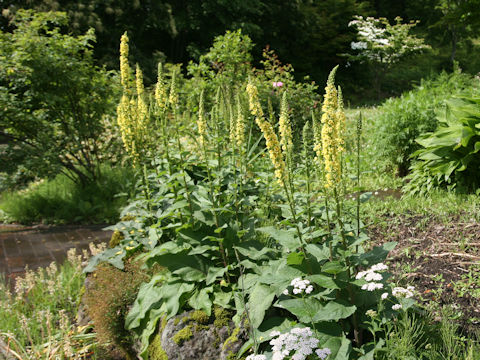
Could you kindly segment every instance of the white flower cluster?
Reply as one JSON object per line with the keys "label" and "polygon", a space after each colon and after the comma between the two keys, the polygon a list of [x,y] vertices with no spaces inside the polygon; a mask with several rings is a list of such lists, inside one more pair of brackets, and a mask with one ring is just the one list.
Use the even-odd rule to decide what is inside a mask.
{"label": "white flower cluster", "polygon": [[366,42],[360,41],[358,42],[351,42],[351,49],[354,50],[363,50],[367,49],[368,45]]}
{"label": "white flower cluster", "polygon": [[402,307],[402,305],[400,304],[395,304],[392,306],[392,310],[400,310]]}
{"label": "white flower cluster", "polygon": [[278,331],[274,331],[269,335],[277,338],[275,338],[270,341],[270,345],[272,346],[273,354],[272,360],[281,360],[290,355],[292,351],[294,352],[290,360],[305,360],[310,355],[314,353],[321,359],[324,360],[332,351],[328,348],[319,348],[315,350],[318,346],[319,340],[313,337],[313,333],[309,327],[303,328],[294,328],[290,330],[290,332],[282,334]]}
{"label": "white flower cluster", "polygon": [[264,355],[257,355],[251,354],[253,355],[249,355],[246,359],[247,360],[266,360],[266,356]]}
{"label": "white flower cluster", "polygon": [[[291,281],[290,285],[294,287],[293,290],[293,294],[300,294],[303,292],[307,293],[305,294],[310,294],[313,290],[313,286],[311,285],[309,280],[303,280],[300,278],[296,278]],[[284,295],[288,295],[289,293],[287,288],[283,292]]]}
{"label": "white flower cluster", "polygon": [[364,278],[368,283],[362,286],[362,290],[372,291],[383,288],[383,284],[378,282],[383,279],[382,275],[377,272],[382,271],[389,269],[386,265],[382,263],[374,264],[369,270],[359,272],[356,276],[356,280]]}
{"label": "white flower cluster", "polygon": [[414,296],[414,288],[415,287],[411,286],[406,287],[408,288],[398,287],[393,288],[392,292],[393,296],[398,297],[410,298]]}

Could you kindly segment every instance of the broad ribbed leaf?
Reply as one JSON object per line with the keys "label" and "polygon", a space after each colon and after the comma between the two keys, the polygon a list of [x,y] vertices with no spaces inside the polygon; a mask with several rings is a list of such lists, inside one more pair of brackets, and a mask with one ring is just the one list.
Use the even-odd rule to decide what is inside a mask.
{"label": "broad ribbed leaf", "polygon": [[259,283],[257,283],[254,288],[251,294],[249,299],[250,319],[253,328],[258,328],[263,321],[266,311],[272,304],[275,294],[270,288],[269,286]]}
{"label": "broad ribbed leaf", "polygon": [[256,229],[256,230],[266,234],[274,239],[288,251],[293,251],[297,249],[301,244],[298,238],[295,237],[294,233],[290,232],[290,231],[278,229],[272,226],[264,227]]}

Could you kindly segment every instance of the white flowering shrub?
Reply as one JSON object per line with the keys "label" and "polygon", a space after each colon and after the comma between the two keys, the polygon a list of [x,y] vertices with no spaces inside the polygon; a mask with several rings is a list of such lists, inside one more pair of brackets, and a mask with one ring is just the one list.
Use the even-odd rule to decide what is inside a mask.
{"label": "white flowering shrub", "polygon": [[391,66],[407,56],[430,48],[422,39],[410,34],[410,30],[417,25],[418,21],[412,21],[408,23],[402,23],[402,18],[398,17],[395,18],[396,23],[392,25],[386,18],[378,18],[357,16],[349,24],[350,27],[354,27],[357,31],[357,41],[351,43],[351,48],[354,52],[347,57],[353,61],[365,62],[373,65],[375,75],[374,80],[374,85],[378,96],[380,97],[381,83],[385,75]]}
{"label": "white flowering shrub", "polygon": [[356,28],[358,41],[351,43],[351,49],[358,52],[352,56],[352,59],[359,60],[365,60],[377,63],[386,64],[391,64],[397,62],[407,55],[429,48],[429,46],[424,43],[423,39],[416,37],[410,34],[410,30],[418,24],[414,21],[404,24],[402,22],[402,18],[398,17],[395,19],[396,23],[392,26],[387,19],[383,18],[378,19],[371,17],[364,18],[361,16],[357,16],[348,25]]}

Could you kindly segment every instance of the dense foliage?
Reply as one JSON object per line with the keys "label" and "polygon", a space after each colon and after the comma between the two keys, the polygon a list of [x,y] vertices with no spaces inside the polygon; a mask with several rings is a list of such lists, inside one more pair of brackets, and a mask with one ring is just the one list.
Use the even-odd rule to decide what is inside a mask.
{"label": "dense foliage", "polygon": [[447,99],[456,94],[474,94],[480,85],[478,79],[459,72],[451,74],[443,73],[429,80],[425,80],[415,89],[404,94],[400,97],[387,100],[379,109],[380,113],[377,122],[379,127],[375,139],[376,147],[380,155],[388,159],[398,170],[398,174],[402,176],[406,175],[411,161],[411,155],[421,147],[415,140],[419,135],[435,130],[437,126],[436,111],[442,109]]}
{"label": "dense foliage", "polygon": [[23,164],[37,176],[54,175],[60,172],[83,185],[95,181],[100,175],[99,162],[111,156],[108,151],[113,139],[104,133],[108,125],[104,116],[112,113],[114,106],[115,81],[105,70],[94,65],[92,56],[93,30],[76,37],[63,34],[62,29],[68,22],[65,13],[35,13],[31,11],[17,11],[15,19],[13,32],[0,32],[0,39],[0,133],[7,142],[7,149],[0,154],[0,168],[4,171],[14,172],[19,165]]}
{"label": "dense foliage", "polygon": [[283,60],[293,65],[301,78],[308,73],[318,84],[326,80],[327,70],[340,63],[343,68],[341,75],[346,93],[362,97],[356,101],[367,102],[366,97],[374,100],[378,94],[374,91],[375,67],[368,71],[362,66],[357,65],[349,66],[348,59],[342,55],[350,52],[350,43],[358,40],[353,29],[347,26],[357,14],[364,17],[387,18],[391,23],[398,15],[407,22],[420,21],[414,33],[432,47],[433,51],[421,60],[413,59],[392,68],[385,81],[382,96],[399,93],[411,87],[412,80],[417,81],[426,73],[452,68],[453,60],[457,60],[466,71],[473,73],[479,72],[478,47],[475,38],[479,25],[479,0],[433,0],[417,1],[409,0],[392,3],[388,0],[327,0],[315,2],[304,0],[295,2],[281,3],[271,0],[253,1],[230,1],[227,6],[224,1],[190,2],[179,0],[170,0],[159,3],[148,0],[129,1],[67,0],[18,1],[6,0],[2,2],[4,18],[0,21],[3,30],[11,30],[10,22],[18,8],[32,8],[38,11],[66,11],[71,20],[67,29],[75,34],[83,34],[91,27],[95,29],[99,45],[95,50],[96,60],[112,69],[117,68],[117,39],[127,30],[135,45],[132,52],[145,71],[147,83],[153,83],[156,66],[159,61],[185,64],[192,60],[198,61],[208,48],[214,38],[229,30],[234,31],[240,29],[252,39],[254,44],[254,62],[258,65],[263,47],[269,45],[275,49]]}
{"label": "dense foliage", "polygon": [[[158,323],[190,309],[200,310],[210,317],[215,306],[233,310],[236,325],[248,324],[250,338],[237,355],[262,353],[271,356],[280,350],[273,345],[279,333],[310,333],[319,358],[325,358],[328,352],[336,359],[370,358],[385,345],[383,323],[414,306],[413,289],[393,286],[388,282],[387,266],[381,263],[395,244],[389,243],[369,249],[357,210],[368,194],[353,203],[343,201],[348,183],[342,171],[342,155],[345,151],[345,117],[341,90],[334,83],[336,67],[329,77],[322,107],[322,117],[306,123],[299,149],[301,157],[294,153],[289,106],[289,86],[276,86],[282,98],[278,117],[273,111],[264,112],[259,89],[263,79],[251,77],[246,85],[250,115],[243,110],[244,83],[227,90],[228,81],[220,84],[210,106],[203,90],[200,96],[197,115],[193,122],[189,112],[180,113],[174,78],[169,93],[160,91],[164,84],[155,87],[155,96],[149,104],[142,85],[141,71],[136,70],[136,89],[127,59],[128,50],[127,39],[122,37],[121,68],[124,97],[119,106],[118,117],[126,148],[143,178],[141,195],[122,211],[123,220],[111,228],[120,233],[116,246],[92,258],[85,271],[91,272],[103,261],[123,270],[125,260],[138,255],[149,267],[160,266],[168,271],[153,276],[149,282],[141,285],[135,301],[125,320],[125,326],[142,341],[142,358],[148,358],[150,342],[158,330]],[[152,154],[147,141],[133,143],[130,139],[147,139],[141,135],[157,132],[157,151]],[[251,135],[257,126],[261,130],[258,138]],[[263,159],[262,154],[270,156],[271,165]],[[374,318],[364,314],[379,314]]]}
{"label": "dense foliage", "polygon": [[419,161],[412,165],[413,172],[411,176],[412,182],[409,186],[414,192],[430,190],[433,186],[448,185],[451,189],[456,187],[460,190],[466,191],[478,189],[480,185],[477,176],[479,169],[478,151],[480,151],[480,100],[476,97],[472,98],[462,97],[452,99],[448,101],[446,108],[438,111],[439,125],[435,132],[423,134],[416,141],[423,147],[412,155]]}

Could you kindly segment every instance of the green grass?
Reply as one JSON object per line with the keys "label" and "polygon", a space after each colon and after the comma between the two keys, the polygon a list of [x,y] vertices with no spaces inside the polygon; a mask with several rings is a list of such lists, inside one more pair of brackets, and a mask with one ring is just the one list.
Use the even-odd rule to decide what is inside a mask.
{"label": "green grass", "polygon": [[90,328],[78,329],[75,324],[75,318],[83,290],[85,276],[82,272],[81,262],[86,259],[70,250],[67,262],[59,267],[53,262],[48,268],[40,268],[36,271],[28,270],[25,275],[17,278],[13,292],[1,277],[0,281],[0,338],[22,359],[72,359],[74,354],[80,354],[95,351],[96,343],[95,334],[89,332]]}
{"label": "green grass", "polygon": [[428,194],[423,196],[404,196],[400,199],[389,197],[379,200],[374,198],[362,205],[362,211],[365,217],[373,221],[377,218],[384,215],[395,216],[405,216],[418,215],[434,217],[440,221],[446,223],[452,221],[452,217],[459,216],[459,220],[467,222],[476,221],[480,221],[480,198],[476,195],[472,194],[468,195],[451,192],[439,189],[433,190]]}
{"label": "green grass", "polygon": [[63,175],[58,175],[53,179],[31,184],[27,189],[13,192],[3,193],[0,200],[0,219],[9,222],[16,222],[24,224],[37,223],[111,223],[117,221],[121,208],[126,205],[134,190],[134,176],[132,170],[124,168],[110,168],[104,167],[101,178],[95,183],[82,187]]}

